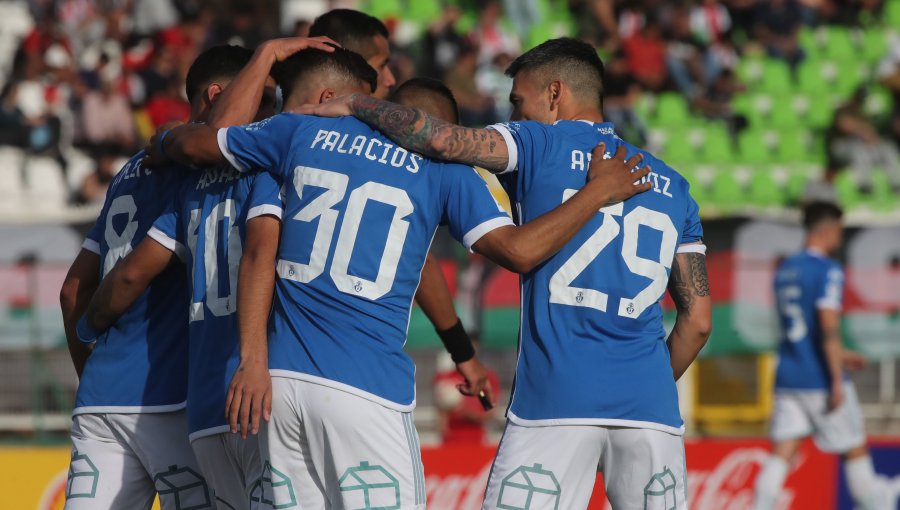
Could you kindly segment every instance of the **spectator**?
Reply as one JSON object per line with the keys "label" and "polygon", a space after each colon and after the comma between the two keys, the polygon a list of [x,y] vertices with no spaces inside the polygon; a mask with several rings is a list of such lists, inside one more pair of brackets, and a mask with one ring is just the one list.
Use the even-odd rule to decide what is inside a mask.
{"label": "spectator", "polygon": [[465,44],[463,37],[459,35],[456,25],[462,12],[455,6],[447,6],[437,20],[430,25],[424,37],[424,59],[420,66],[420,73],[424,76],[440,79],[453,65]]}
{"label": "spectator", "polygon": [[527,41],[532,27],[539,21],[540,17],[539,7],[536,0],[503,0],[503,7],[513,25],[518,32],[519,41]]}
{"label": "spectator", "polygon": [[770,57],[785,60],[791,67],[792,71],[796,71],[797,65],[805,58],[805,54],[799,43],[798,35],[803,21],[803,15],[801,6],[797,0],[770,0],[758,4],[755,21],[756,25],[756,35],[762,43]]}
{"label": "spectator", "polygon": [[509,96],[512,89],[513,80],[505,74],[505,70],[514,60],[512,56],[502,53],[497,56],[489,66],[481,66],[476,73],[476,84],[480,93],[492,99],[496,122],[501,122],[509,120],[512,111],[512,107],[509,101]]}
{"label": "spectator", "polygon": [[834,181],[839,172],[839,170],[829,165],[820,179],[810,180],[805,186],[801,200],[801,206],[812,203],[819,202],[825,202],[835,204],[839,203],[837,192],[834,185]]}
{"label": "spectator", "polygon": [[863,193],[871,193],[873,189],[872,170],[876,168],[883,168],[887,172],[889,181],[894,193],[900,193],[900,155],[895,145],[881,138],[876,128],[863,112],[863,108],[867,94],[865,89],[860,87],[849,100],[835,111],[833,121],[826,134],[826,141],[830,166],[838,168],[848,165],[853,172],[858,186]]}
{"label": "spectator", "polygon": [[661,26],[654,17],[648,16],[643,30],[637,31],[630,37],[624,40],[623,48],[628,61],[629,72],[646,90],[655,91],[660,91],[664,89],[668,78],[666,64],[666,42],[662,36]]}
{"label": "spectator", "polygon": [[618,133],[631,143],[640,146],[646,145],[647,138],[645,126],[634,110],[634,106],[641,94],[640,84],[629,73],[627,59],[623,51],[619,50],[608,60],[605,67],[603,112],[606,119],[614,124]]}
{"label": "spectator", "polygon": [[696,40],[703,45],[708,46],[721,42],[731,27],[731,19],[727,9],[717,0],[703,0],[702,4],[692,7],[690,14],[690,24],[693,35]]}
{"label": "spectator", "polygon": [[[438,370],[433,380],[434,401],[439,413],[439,429],[443,445],[479,445],[487,443],[487,426],[493,415],[493,410],[485,411],[476,397],[465,396],[459,393],[458,386],[464,384],[465,380],[457,371],[448,353],[442,351],[438,356],[437,366]],[[489,383],[495,397],[499,399],[499,380],[496,373],[490,369],[486,369]]]}
{"label": "spectator", "polygon": [[714,61],[709,59],[703,46],[695,40],[692,31],[693,20],[689,12],[685,9],[679,9],[674,13],[671,31],[671,37],[666,47],[666,64],[670,77],[681,93],[691,104],[695,104],[705,94],[708,87],[715,79],[718,70]]}
{"label": "spectator", "polygon": [[214,29],[211,41],[207,41],[207,46],[213,46],[221,44],[227,44],[241,46],[254,49],[266,38],[262,28],[262,21],[258,14],[257,7],[251,3],[240,3],[233,8],[232,13],[226,20],[222,20]]}
{"label": "spectator", "polygon": [[602,47],[608,51],[612,51],[621,46],[615,12],[615,0],[569,0],[569,7],[572,17],[577,24],[577,32],[578,38],[589,42],[596,47]]}
{"label": "spectator", "polygon": [[516,36],[508,31],[500,25],[501,11],[501,6],[498,0],[487,0],[480,11],[477,25],[469,35],[470,40],[478,47],[478,65],[489,65],[497,55],[504,53],[512,55],[518,55],[521,49],[520,43]]}
{"label": "spectator", "polygon": [[474,76],[477,69],[478,51],[470,46],[462,49],[454,65],[445,75],[444,82],[452,91],[458,102],[460,123],[467,126],[483,126],[492,123],[497,119],[492,99],[481,94],[477,87]]}
{"label": "spectator", "polygon": [[154,129],[158,129],[162,125],[172,122],[185,122],[188,118],[190,114],[190,106],[183,96],[183,80],[173,77],[168,82],[165,89],[150,99],[146,105],[146,110],[152,123]]}
{"label": "spectator", "polygon": [[82,182],[77,192],[75,199],[77,203],[86,204],[102,204],[109,186],[117,170],[116,163],[118,155],[107,146],[98,146],[91,152],[96,162],[94,171],[86,176]]}
{"label": "spectator", "polygon": [[99,90],[93,90],[87,93],[83,100],[81,118],[84,140],[89,146],[109,146],[113,152],[121,154],[129,153],[135,144],[131,109],[127,98],[120,92],[115,89],[116,77],[104,77]]}
{"label": "spectator", "polygon": [[887,53],[879,63],[876,72],[877,78],[880,84],[890,91],[892,98],[892,108],[889,128],[895,144],[900,144],[900,39],[895,35],[890,38]]}

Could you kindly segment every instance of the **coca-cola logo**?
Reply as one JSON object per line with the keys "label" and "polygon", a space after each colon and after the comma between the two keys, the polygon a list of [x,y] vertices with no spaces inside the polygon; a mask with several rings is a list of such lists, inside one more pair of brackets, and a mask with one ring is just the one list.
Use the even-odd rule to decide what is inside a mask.
{"label": "coca-cola logo", "polygon": [[[691,508],[698,510],[745,510],[751,507],[753,500],[754,484],[757,474],[771,453],[765,448],[743,448],[734,450],[726,456],[710,471],[688,470],[689,495],[692,501]],[[789,509],[795,496],[793,489],[785,487],[776,504],[777,509]],[[801,453],[792,467],[794,471],[798,469],[804,464],[805,458]]]}

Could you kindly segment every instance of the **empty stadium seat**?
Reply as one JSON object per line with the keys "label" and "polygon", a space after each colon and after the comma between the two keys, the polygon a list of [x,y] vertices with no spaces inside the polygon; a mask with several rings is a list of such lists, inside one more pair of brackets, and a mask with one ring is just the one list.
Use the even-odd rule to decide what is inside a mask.
{"label": "empty stadium seat", "polygon": [[789,93],[793,88],[793,83],[788,64],[780,60],[771,59],[763,61],[761,79],[758,85],[758,89],[762,92],[773,94],[780,94]]}
{"label": "empty stadium seat", "polygon": [[751,176],[748,188],[748,196],[749,202],[756,206],[765,207],[780,207],[785,204],[786,200],[783,188],[776,182],[773,167],[763,167],[757,169]]}
{"label": "empty stadium seat", "polygon": [[786,162],[807,161],[819,161],[825,155],[817,155],[812,153],[812,135],[808,130],[801,128],[797,128],[789,130],[783,130],[778,133],[778,142],[773,155],[773,160],[782,163]]}
{"label": "empty stadium seat", "polygon": [[855,208],[861,203],[861,196],[855,180],[852,174],[848,171],[843,171],[836,176],[834,183],[839,202],[845,209],[850,210]]}
{"label": "empty stadium seat", "polygon": [[704,136],[698,152],[701,160],[708,163],[727,164],[735,160],[735,156],[732,139],[725,128],[721,123],[711,123],[704,131]]}
{"label": "empty stadium seat", "polygon": [[861,40],[862,46],[862,54],[865,59],[870,62],[878,62],[888,52],[888,38],[886,32],[877,27],[870,27],[863,31]]}
{"label": "empty stadium seat", "polygon": [[23,191],[22,170],[25,155],[22,150],[14,147],[6,146],[0,146],[0,197],[5,200],[11,197],[17,197],[21,195]]}
{"label": "empty stadium seat", "polygon": [[848,29],[844,27],[834,26],[823,27],[825,33],[824,44],[822,48],[822,53],[825,58],[848,62],[858,58],[857,44],[855,40],[855,35]]}
{"label": "empty stadium seat", "polygon": [[679,93],[664,93],[659,95],[656,106],[655,121],[658,125],[665,127],[683,127],[690,122],[690,114],[686,100]]}
{"label": "empty stadium seat", "polygon": [[777,133],[766,129],[749,129],[742,131],[738,138],[738,154],[737,158],[740,162],[757,164],[766,163],[773,161],[778,142],[778,138]]}
{"label": "empty stadium seat", "polygon": [[713,177],[709,191],[709,202],[718,210],[722,213],[728,213],[734,211],[737,207],[745,202],[745,196],[734,172],[727,168],[720,168]]}
{"label": "empty stadium seat", "polygon": [[25,161],[24,178],[26,185],[26,192],[34,208],[45,210],[59,209],[65,205],[69,197],[68,188],[63,178],[63,172],[58,162],[48,157],[30,157]]}

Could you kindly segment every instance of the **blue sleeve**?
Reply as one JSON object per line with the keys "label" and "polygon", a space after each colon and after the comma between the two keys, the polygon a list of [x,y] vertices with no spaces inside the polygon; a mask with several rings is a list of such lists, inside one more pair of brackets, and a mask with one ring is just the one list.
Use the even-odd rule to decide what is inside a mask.
{"label": "blue sleeve", "polygon": [[218,144],[222,153],[232,166],[243,172],[253,169],[259,169],[274,173],[280,178],[285,166],[282,164],[288,155],[294,131],[300,126],[302,117],[297,115],[281,114],[251,124],[220,129],[218,133]]}
{"label": "blue sleeve", "polygon": [[270,215],[282,219],[283,203],[281,191],[281,187],[275,179],[269,174],[264,172],[260,172],[254,176],[250,184],[250,190],[248,200],[248,210],[246,220],[247,222],[256,217],[264,215]]}
{"label": "blue sleeve", "polygon": [[454,164],[443,164],[441,170],[441,198],[444,212],[442,222],[448,225],[451,235],[468,249],[485,234],[496,228],[507,225],[512,225],[511,219],[494,198],[485,182],[472,167]]}
{"label": "blue sleeve", "polygon": [[[532,121],[498,123],[488,127],[500,133],[506,142],[509,156],[509,162],[507,168],[499,174],[516,173],[515,182],[516,187],[521,194],[527,193],[529,182],[533,182],[535,174],[544,167],[543,162],[551,148],[552,140],[547,125]],[[505,187],[509,188],[513,181],[509,178],[503,180]]]}
{"label": "blue sleeve", "polygon": [[685,224],[681,239],[680,244],[691,244],[703,241],[703,230],[699,215],[699,207],[697,203],[689,193],[689,186],[685,186],[685,192],[687,196],[687,212],[685,218]]}
{"label": "blue sleeve", "polygon": [[831,263],[823,268],[824,273],[821,279],[822,284],[817,288],[816,303],[816,308],[822,308],[840,311],[842,309],[844,288],[844,273],[841,267],[836,263]]}

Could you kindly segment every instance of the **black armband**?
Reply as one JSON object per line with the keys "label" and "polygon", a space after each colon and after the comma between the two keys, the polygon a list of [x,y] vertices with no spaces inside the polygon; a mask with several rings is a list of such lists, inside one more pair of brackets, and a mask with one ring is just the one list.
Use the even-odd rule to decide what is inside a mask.
{"label": "black armband", "polygon": [[445,347],[445,349],[449,352],[454,363],[458,364],[472,359],[475,355],[474,347],[460,320],[455,324],[446,330],[437,330],[437,333]]}

